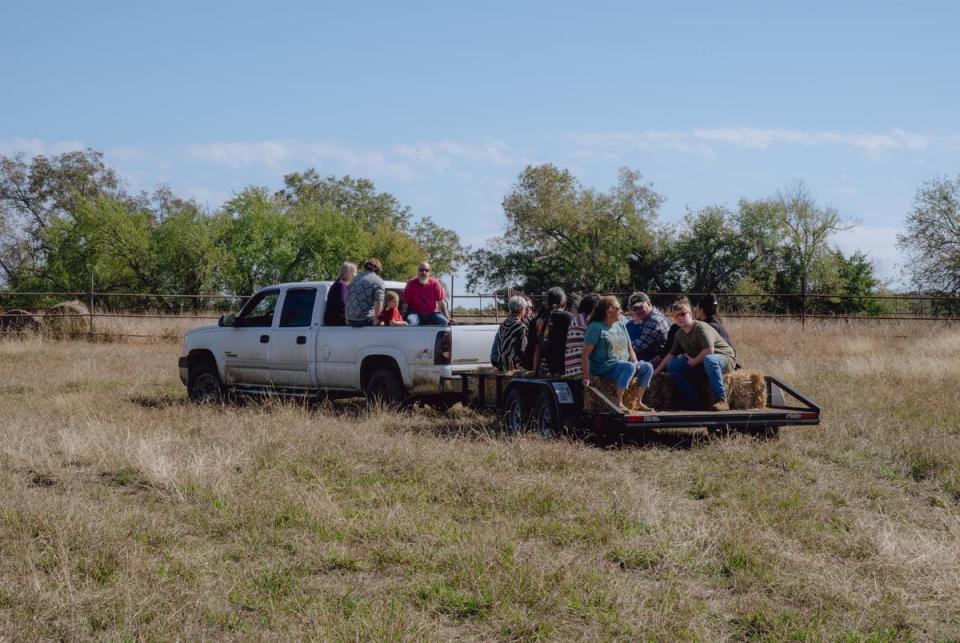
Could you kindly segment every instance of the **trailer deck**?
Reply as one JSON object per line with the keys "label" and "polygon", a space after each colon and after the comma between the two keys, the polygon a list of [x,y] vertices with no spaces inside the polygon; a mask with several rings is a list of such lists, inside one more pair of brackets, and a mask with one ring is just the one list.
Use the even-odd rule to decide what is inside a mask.
{"label": "trailer deck", "polygon": [[[685,410],[642,412],[628,411],[618,406],[593,386],[584,391],[581,381],[571,379],[507,375],[500,373],[465,373],[459,375],[462,386],[462,401],[464,405],[498,414],[508,432],[516,432],[528,427],[544,435],[555,435],[562,430],[577,429],[595,432],[628,434],[657,429],[704,428],[713,433],[740,431],[753,434],[775,435],[781,426],[816,425],[820,423],[821,409],[814,402],[776,377],[764,376],[768,402],[763,408],[716,411]],[[584,395],[596,395],[605,403],[603,411],[589,410],[584,407]],[[476,380],[476,387],[471,386],[471,380]]]}

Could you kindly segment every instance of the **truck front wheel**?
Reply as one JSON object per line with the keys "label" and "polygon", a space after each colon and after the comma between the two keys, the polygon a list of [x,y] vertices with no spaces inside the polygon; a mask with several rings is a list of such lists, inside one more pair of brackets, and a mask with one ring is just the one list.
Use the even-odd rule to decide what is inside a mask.
{"label": "truck front wheel", "polygon": [[224,398],[224,388],[216,366],[207,359],[191,366],[189,370],[187,390],[189,399],[197,404],[220,403]]}
{"label": "truck front wheel", "polygon": [[399,375],[393,369],[382,367],[373,372],[368,381],[365,390],[365,395],[369,401],[395,406],[402,404],[407,397],[405,388]]}

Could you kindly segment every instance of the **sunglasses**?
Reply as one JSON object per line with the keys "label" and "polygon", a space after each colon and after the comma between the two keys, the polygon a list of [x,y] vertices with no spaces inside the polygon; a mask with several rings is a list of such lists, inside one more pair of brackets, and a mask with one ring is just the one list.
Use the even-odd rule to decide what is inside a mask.
{"label": "sunglasses", "polygon": [[432,270],[428,268],[418,268],[418,272],[421,272],[428,273]]}
{"label": "sunglasses", "polygon": [[689,311],[684,311],[680,312],[676,312],[671,315],[675,319],[679,319],[684,317],[685,316],[689,315]]}

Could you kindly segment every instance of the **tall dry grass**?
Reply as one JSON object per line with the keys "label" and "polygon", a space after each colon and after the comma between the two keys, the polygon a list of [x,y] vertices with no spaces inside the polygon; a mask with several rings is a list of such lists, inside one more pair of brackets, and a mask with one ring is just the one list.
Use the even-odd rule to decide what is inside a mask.
{"label": "tall dry grass", "polygon": [[729,325],[743,362],[786,379],[824,406],[822,426],[784,429],[778,442],[657,440],[641,447],[601,448],[577,442],[501,438],[488,419],[466,411],[386,413],[348,404],[312,406],[271,401],[205,409],[188,404],[176,374],[177,346],[30,341],[0,341],[0,638],[424,640],[643,639],[957,639],[960,630],[960,328],[913,323],[859,325],[742,321]]}

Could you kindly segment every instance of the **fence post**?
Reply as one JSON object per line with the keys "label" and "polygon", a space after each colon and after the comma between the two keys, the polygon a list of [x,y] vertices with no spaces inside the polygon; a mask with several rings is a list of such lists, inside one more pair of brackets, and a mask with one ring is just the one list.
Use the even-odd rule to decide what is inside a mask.
{"label": "fence post", "polygon": [[453,270],[450,275],[450,307],[449,312],[450,316],[450,320],[452,323],[454,316],[454,289],[455,283]]}
{"label": "fence post", "polygon": [[91,271],[90,280],[89,303],[89,326],[88,341],[94,342],[94,276]]}
{"label": "fence post", "polygon": [[805,329],[806,307],[806,291],[801,292],[801,321],[802,329]]}

